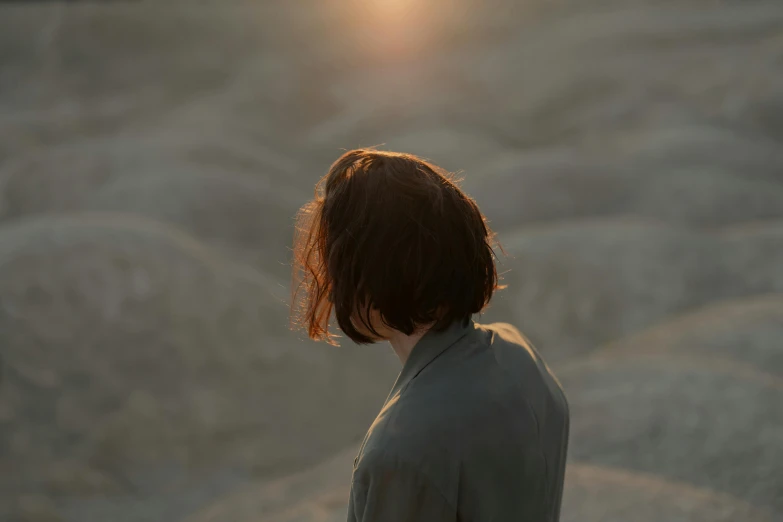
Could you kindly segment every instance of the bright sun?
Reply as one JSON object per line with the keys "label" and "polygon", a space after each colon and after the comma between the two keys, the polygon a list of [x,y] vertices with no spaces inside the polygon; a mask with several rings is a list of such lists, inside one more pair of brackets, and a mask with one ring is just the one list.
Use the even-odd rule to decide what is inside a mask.
{"label": "bright sun", "polygon": [[445,28],[452,20],[456,5],[461,4],[465,0],[340,0],[346,17],[354,27],[355,34],[361,43],[361,47],[370,51],[374,54],[392,59],[407,57],[432,48]]}
{"label": "bright sun", "polygon": [[371,3],[375,5],[377,9],[381,10],[384,14],[391,15],[401,15],[410,11],[414,6],[417,0],[370,0]]}

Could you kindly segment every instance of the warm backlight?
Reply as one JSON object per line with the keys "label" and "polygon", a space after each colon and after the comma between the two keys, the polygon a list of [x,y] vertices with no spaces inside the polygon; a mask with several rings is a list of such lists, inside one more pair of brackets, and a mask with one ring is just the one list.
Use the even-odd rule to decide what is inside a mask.
{"label": "warm backlight", "polygon": [[333,9],[341,12],[339,22],[341,28],[358,42],[358,51],[370,53],[374,58],[393,61],[415,59],[416,55],[433,51],[445,42],[446,33],[457,31],[456,27],[461,23],[460,19],[467,11],[470,0],[324,0],[329,2]]}
{"label": "warm backlight", "polygon": [[368,0],[368,3],[373,4],[375,8],[383,12],[388,15],[402,15],[413,9],[416,4],[416,0]]}

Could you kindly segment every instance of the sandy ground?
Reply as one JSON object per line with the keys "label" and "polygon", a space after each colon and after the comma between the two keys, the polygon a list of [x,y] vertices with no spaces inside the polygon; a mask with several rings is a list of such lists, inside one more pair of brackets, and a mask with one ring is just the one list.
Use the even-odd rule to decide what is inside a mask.
{"label": "sandy ground", "polygon": [[560,377],[572,402],[572,441],[563,515],[564,521],[774,521],[783,517],[783,140],[783,5],[777,0],[591,1],[405,0],[202,3],[3,4],[0,15],[0,471],[0,521],[125,522],[157,521],[320,522],[343,520],[355,449],[400,369],[388,346],[319,346],[287,330],[288,264],[294,212],[312,195],[313,185],[343,149],[372,145],[418,153],[456,172],[487,215],[507,253],[498,266],[507,285],[478,322],[511,321],[530,337]]}

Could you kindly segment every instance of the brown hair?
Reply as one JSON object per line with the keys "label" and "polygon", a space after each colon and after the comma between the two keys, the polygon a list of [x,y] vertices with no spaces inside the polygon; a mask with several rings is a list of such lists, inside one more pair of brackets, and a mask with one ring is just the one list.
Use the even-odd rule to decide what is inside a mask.
{"label": "brown hair", "polygon": [[340,329],[357,344],[367,344],[375,341],[358,331],[351,320],[359,309],[362,323],[376,336],[369,318],[370,308],[377,309],[384,324],[410,336],[418,325],[433,323],[434,331],[441,331],[457,320],[467,322],[473,314],[483,310],[499,286],[493,247],[494,235],[474,200],[460,190],[453,175],[415,155],[366,149],[348,151],[338,159],[316,186],[315,199],[299,210],[294,241],[291,324],[306,329],[310,338],[336,344],[327,327],[333,308]]}

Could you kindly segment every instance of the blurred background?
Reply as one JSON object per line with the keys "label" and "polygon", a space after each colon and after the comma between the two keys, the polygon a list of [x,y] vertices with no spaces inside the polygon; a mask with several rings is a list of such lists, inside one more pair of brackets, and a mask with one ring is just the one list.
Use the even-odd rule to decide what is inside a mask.
{"label": "blurred background", "polygon": [[463,188],[478,201],[508,253],[498,267],[507,285],[477,322],[511,321],[530,337],[562,381],[571,401],[572,429],[563,517],[567,522],[783,521],[783,3],[779,0],[319,0],[227,2],[17,2],[0,4],[0,520],[4,522],[328,522],[344,520],[352,462],[360,441],[400,370],[389,345],[329,347],[288,330],[289,262],[294,213],[313,195],[313,186],[342,151],[364,145],[417,153],[464,177]]}

